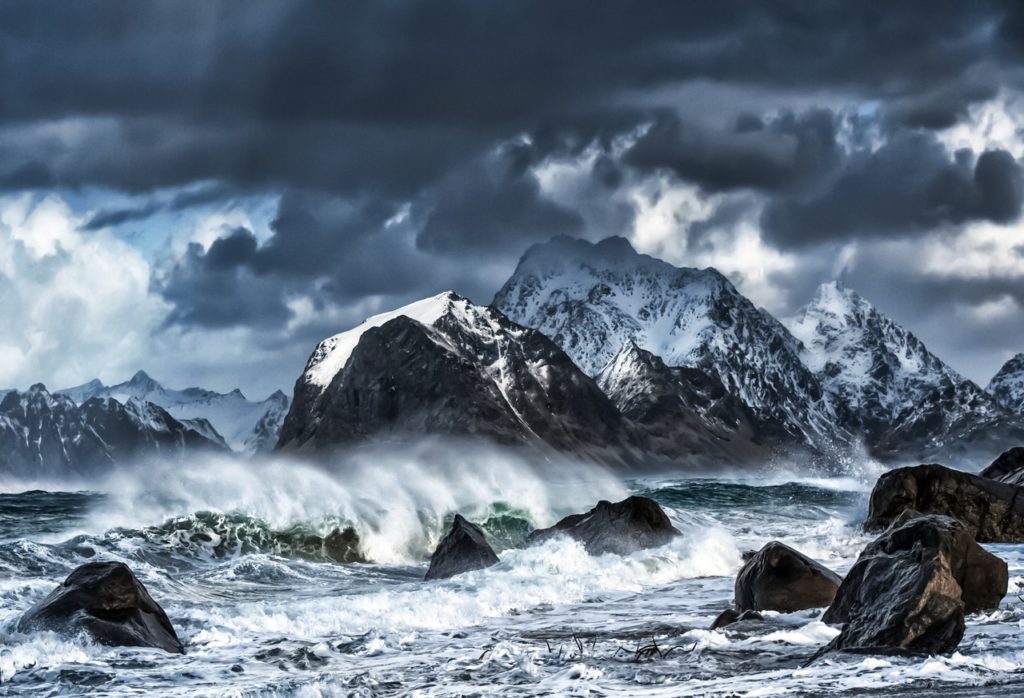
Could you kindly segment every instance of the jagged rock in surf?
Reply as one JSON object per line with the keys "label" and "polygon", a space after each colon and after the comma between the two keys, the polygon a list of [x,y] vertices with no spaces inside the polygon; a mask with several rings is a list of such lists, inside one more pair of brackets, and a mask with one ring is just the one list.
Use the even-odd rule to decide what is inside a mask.
{"label": "jagged rock in surf", "polygon": [[735,584],[735,606],[739,612],[748,610],[761,611],[769,610],[788,613],[810,608],[821,608],[830,605],[843,578],[797,550],[776,541],[767,544],[748,560],[738,574]]}
{"label": "jagged rock in surf", "polygon": [[323,539],[323,546],[324,554],[330,559],[343,563],[367,562],[368,560],[362,552],[360,539],[354,528],[350,526],[343,529],[334,529]]}
{"label": "jagged rock in surf", "polygon": [[1008,484],[1017,485],[1024,485],[1024,447],[1015,447],[1005,451],[979,474],[984,477]]}
{"label": "jagged rock in surf", "polygon": [[733,608],[728,608],[716,617],[708,629],[712,630],[719,629],[737,623],[751,621],[763,621],[764,617],[758,612],[753,610],[739,611]]}
{"label": "jagged rock in surf", "polygon": [[474,570],[484,569],[498,563],[499,559],[487,541],[481,528],[463,518],[460,514],[456,514],[450,530],[439,543],[432,556],[425,580],[443,579]]}
{"label": "jagged rock in surf", "polygon": [[172,653],[184,654],[184,649],[166,613],[151,597],[145,587],[125,564],[117,562],[91,562],[76,568],[58,588],[26,612],[19,621],[17,627],[20,632],[48,630],[70,634],[84,631],[99,643],[114,646],[154,647]]}
{"label": "jagged rock in surf", "polygon": [[608,553],[626,555],[638,550],[662,546],[680,534],[659,505],[651,499],[640,496],[632,496],[622,501],[613,503],[603,500],[587,513],[567,516],[551,527],[533,531],[527,538],[527,544],[539,544],[561,533],[582,543],[590,554],[597,555]]}
{"label": "jagged rock in surf", "polygon": [[889,529],[866,547],[841,584],[834,601],[821,618],[826,623],[843,625],[841,632],[821,653],[835,650],[882,654],[928,654],[953,652],[964,635],[964,613],[996,607],[1007,589],[1007,564],[982,548],[962,524],[948,517],[927,515],[913,518]]}
{"label": "jagged rock in surf", "polygon": [[880,476],[871,493],[868,516],[864,526],[868,531],[885,529],[905,510],[912,509],[925,514],[945,515],[958,520],[982,543],[998,542],[1011,543],[1024,542],[1024,497],[1021,488],[936,464],[929,464],[895,469]]}

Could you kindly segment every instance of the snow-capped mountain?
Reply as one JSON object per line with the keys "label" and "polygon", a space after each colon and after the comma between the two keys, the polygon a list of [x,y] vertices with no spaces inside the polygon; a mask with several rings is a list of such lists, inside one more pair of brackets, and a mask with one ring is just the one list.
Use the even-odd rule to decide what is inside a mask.
{"label": "snow-capped mountain", "polygon": [[1004,364],[988,384],[986,390],[1000,405],[1016,414],[1024,416],[1024,353],[1019,353]]}
{"label": "snow-capped mountain", "polygon": [[492,308],[477,305],[453,293],[447,292],[371,318],[356,328],[324,340],[316,347],[296,384],[294,401],[282,427],[279,448],[325,449],[370,438],[418,435],[480,436],[511,444],[540,444],[604,460],[625,459],[641,437],[588,376],[582,373],[556,345],[540,333],[517,325]]}
{"label": "snow-capped mountain", "polygon": [[746,404],[728,392],[720,380],[696,368],[668,367],[660,358],[628,341],[597,376],[597,383],[625,417],[647,432],[649,448],[662,455],[696,465],[737,465],[770,460],[773,448],[786,436],[771,425],[763,424]]}
{"label": "snow-capped mountain", "polygon": [[283,392],[277,391],[265,400],[257,402],[250,401],[237,389],[228,393],[221,393],[197,387],[175,390],[166,388],[141,369],[128,381],[107,387],[98,380],[56,392],[71,398],[79,405],[94,397],[112,398],[124,404],[134,399],[159,405],[178,420],[207,419],[233,450],[248,453],[269,450],[276,441],[278,431],[286,413],[289,400]]}
{"label": "snow-capped mountain", "polygon": [[533,328],[552,338],[587,374],[596,376],[629,341],[662,359],[667,366],[696,368],[718,379],[728,392],[748,406],[762,423],[777,425],[790,439],[826,451],[849,440],[842,420],[824,394],[817,379],[800,360],[798,343],[777,320],[748,301],[726,278],[714,269],[679,268],[635,251],[624,238],[610,238],[595,244],[579,239],[559,237],[529,249],[510,278],[496,296],[493,305],[517,323]]}
{"label": "snow-capped mountain", "polygon": [[0,402],[0,461],[5,465],[5,472],[31,476],[65,475],[128,460],[135,457],[154,455],[178,457],[202,449],[225,450],[227,446],[206,420],[178,421],[157,405],[133,399],[124,404],[109,398],[90,398],[80,406],[67,396],[49,393],[43,384],[37,384],[24,391],[11,390]]}
{"label": "snow-capped mountain", "polygon": [[929,351],[916,336],[886,317],[859,295],[836,281],[820,286],[810,303],[784,323],[803,346],[800,358],[815,373],[830,396],[847,413],[851,430],[863,437],[873,453],[881,457],[907,456],[921,459],[939,456],[960,448],[983,448],[988,441],[997,454],[1015,434],[1024,439],[1024,429],[983,390],[962,376]]}

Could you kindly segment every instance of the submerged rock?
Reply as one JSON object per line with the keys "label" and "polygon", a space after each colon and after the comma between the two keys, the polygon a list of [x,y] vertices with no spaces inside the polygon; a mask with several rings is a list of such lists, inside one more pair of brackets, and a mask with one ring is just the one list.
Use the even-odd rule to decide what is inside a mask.
{"label": "submerged rock", "polygon": [[912,509],[922,513],[949,516],[961,522],[979,542],[996,542],[1017,543],[1024,542],[1024,497],[1021,488],[939,465],[931,464],[896,469],[882,475],[878,480],[871,494],[868,517],[864,525],[865,530],[881,530],[887,527],[905,510]]}
{"label": "submerged rock", "polygon": [[442,579],[447,578],[470,571],[487,568],[497,563],[499,559],[487,542],[481,528],[457,514],[447,535],[441,540],[432,556],[425,580]]}
{"label": "submerged rock", "polygon": [[680,534],[672,525],[668,517],[658,504],[649,498],[638,496],[632,496],[622,501],[613,503],[603,500],[587,513],[567,516],[551,527],[533,531],[527,538],[527,544],[541,543],[559,534],[565,534],[582,543],[591,555],[610,553],[625,555],[639,550],[661,546]]}
{"label": "submerged rock", "polygon": [[1015,447],[1004,452],[979,474],[984,477],[1008,484],[1017,485],[1024,485],[1024,447]]}
{"label": "submerged rock", "polygon": [[952,652],[964,636],[964,613],[996,607],[1006,591],[1008,578],[1006,563],[984,550],[962,524],[948,517],[931,515],[913,518],[889,529],[866,547],[840,586],[834,601],[821,619],[826,623],[843,625],[842,631],[822,652],[837,650],[881,654],[927,654]]}
{"label": "submerged rock", "polygon": [[125,564],[117,562],[90,562],[75,569],[62,584],[49,595],[26,612],[17,624],[18,631],[49,630],[73,634],[84,630],[99,643],[114,646],[154,647],[173,653],[184,653],[184,649],[163,609],[152,599],[145,587]]}
{"label": "submerged rock", "polygon": [[748,610],[741,612],[733,608],[728,608],[719,615],[712,623],[709,629],[712,630],[719,629],[735,623],[750,621],[763,621],[764,617],[756,611],[752,610]]}
{"label": "submerged rock", "polygon": [[811,608],[821,608],[830,605],[842,580],[840,576],[807,556],[777,541],[767,544],[759,551],[748,559],[738,575],[735,584],[735,606],[740,611],[751,610],[760,611],[769,610],[788,613]]}

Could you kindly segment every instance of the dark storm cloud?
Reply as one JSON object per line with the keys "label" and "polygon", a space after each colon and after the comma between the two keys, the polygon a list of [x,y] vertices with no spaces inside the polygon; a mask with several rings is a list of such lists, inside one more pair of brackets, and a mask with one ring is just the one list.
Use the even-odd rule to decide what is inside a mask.
{"label": "dark storm cloud", "polygon": [[435,258],[417,247],[416,230],[409,225],[408,214],[393,203],[372,199],[354,202],[325,194],[291,191],[282,196],[271,227],[272,235],[261,244],[248,229],[227,230],[204,251],[198,244],[190,245],[187,253],[161,272],[153,288],[175,307],[166,324],[212,328],[247,326],[274,329],[294,316],[287,299],[301,297],[312,302],[318,311],[328,302],[338,305],[357,304],[365,298],[378,298],[381,310],[453,288],[481,300],[493,292],[493,280],[479,264],[465,264],[467,257]]}
{"label": "dark storm cloud", "polygon": [[584,224],[579,215],[546,199],[529,167],[535,157],[532,146],[519,147],[513,146],[451,175],[435,189],[426,192],[420,206],[426,210],[425,220],[418,236],[418,244],[424,249],[434,252],[454,254],[520,253],[524,246],[562,234],[579,234]]}
{"label": "dark storm cloud", "polygon": [[888,237],[929,231],[945,224],[957,224],[972,220],[986,220],[1006,224],[1019,217],[1023,197],[1021,165],[1008,153],[1000,150],[983,152],[976,160],[970,151],[960,151],[952,155],[930,134],[919,132],[898,132],[876,151],[857,151],[848,158],[839,174],[823,192],[807,199],[779,198],[767,203],[761,218],[762,229],[769,240],[783,247],[793,247],[865,237]]}
{"label": "dark storm cloud", "polygon": [[967,117],[969,105],[993,99],[998,93],[1000,83],[993,75],[991,69],[982,69],[949,84],[940,86],[931,91],[895,98],[888,101],[885,108],[885,116],[892,124],[938,130],[950,127]]}
{"label": "dark storm cloud", "polygon": [[85,230],[96,230],[121,225],[128,222],[143,220],[151,216],[163,207],[153,201],[140,206],[107,210],[102,210],[93,215],[82,227]]}
{"label": "dark storm cloud", "polygon": [[256,239],[247,229],[236,229],[218,239],[206,250],[196,243],[191,243],[186,253],[154,285],[164,298],[173,304],[174,308],[165,321],[165,325],[183,325],[215,328],[242,325],[254,327],[275,327],[287,321],[292,315],[285,303],[278,286],[254,275],[249,267],[256,250]]}
{"label": "dark storm cloud", "polygon": [[625,162],[637,168],[670,170],[683,179],[700,184],[707,191],[747,188],[783,190],[808,182],[828,172],[840,162],[842,151],[837,141],[837,116],[826,110],[816,110],[797,115],[788,112],[766,122],[756,115],[742,113],[732,129],[714,130],[687,123],[675,113],[663,114],[625,155]]}
{"label": "dark storm cloud", "polygon": [[[319,304],[405,299],[450,287],[485,298],[501,283],[500,273],[529,243],[556,234],[602,235],[627,231],[637,211],[622,189],[657,171],[698,186],[701,195],[740,197],[689,230],[693,244],[711,245],[711,232],[725,230],[763,203],[766,236],[779,247],[899,234],[979,219],[1003,222],[1015,219],[1021,208],[1020,165],[1001,152],[953,156],[929,134],[963,119],[971,106],[991,98],[1002,85],[1019,85],[1024,56],[1019,5],[990,2],[711,2],[469,1],[234,3],[207,0],[0,3],[0,190],[104,188],[135,196],[134,206],[102,208],[84,226],[92,230],[245,196],[282,196],[268,239],[258,240],[247,230],[226,231],[207,251],[195,245],[163,269],[153,285],[173,307],[169,325],[280,327],[293,316],[288,300],[301,296]],[[583,154],[589,147],[598,150],[588,182],[558,201],[540,188],[535,169],[551,159]],[[644,132],[620,159],[622,138]],[[704,101],[699,86],[726,96]]]}
{"label": "dark storm cloud", "polygon": [[[34,0],[0,5],[0,120],[13,127],[76,120],[78,128],[57,139],[47,131],[12,144],[0,136],[0,152],[15,169],[42,155],[54,182],[68,186],[102,185],[134,192],[217,179],[242,186],[323,188],[334,192],[373,189],[410,196],[459,162],[520,131],[572,129],[577,122],[620,120],[631,111],[634,124],[648,119],[650,105],[636,94],[685,81],[704,80],[760,87],[842,92],[901,105],[896,111],[915,124],[940,123],[986,95],[986,90],[944,88],[984,64],[992,75],[1003,71],[1001,45],[990,36],[1004,12],[992,3],[752,3],[604,2],[429,3],[282,3],[154,2],[52,3]],[[13,177],[8,187],[29,184]]]}

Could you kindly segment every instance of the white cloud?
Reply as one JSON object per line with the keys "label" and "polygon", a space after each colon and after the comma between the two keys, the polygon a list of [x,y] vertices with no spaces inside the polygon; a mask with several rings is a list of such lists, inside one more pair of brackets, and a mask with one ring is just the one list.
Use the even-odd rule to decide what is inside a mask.
{"label": "white cloud", "polygon": [[955,234],[935,237],[916,246],[921,271],[939,278],[967,278],[1024,277],[1024,222],[1008,226],[1003,226],[990,223],[976,223]]}
{"label": "white cloud", "polygon": [[121,377],[130,372],[147,349],[149,334],[167,311],[162,301],[149,292],[150,266],[136,249],[104,232],[84,233],[77,230],[82,221],[73,214],[65,202],[56,196],[36,197],[26,195],[0,199],[0,295],[6,328],[0,335],[0,386],[21,387],[41,379],[63,386],[91,377]]}
{"label": "white cloud", "polygon": [[996,148],[1007,150],[1016,158],[1024,157],[1024,140],[1019,136],[1024,130],[1024,96],[1017,92],[1003,89],[994,100],[974,105],[970,108],[968,118],[941,133],[940,138],[951,151],[967,147],[977,153]]}

